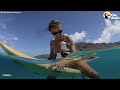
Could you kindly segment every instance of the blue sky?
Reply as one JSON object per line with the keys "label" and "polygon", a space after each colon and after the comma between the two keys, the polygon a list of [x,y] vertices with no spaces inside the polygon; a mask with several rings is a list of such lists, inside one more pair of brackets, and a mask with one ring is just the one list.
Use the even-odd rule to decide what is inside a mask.
{"label": "blue sky", "polygon": [[[49,22],[53,19],[57,19],[60,20],[63,26],[64,33],[70,35],[72,39],[76,42],[89,42],[100,43],[104,42],[108,43],[111,42],[120,41],[120,20],[115,20],[109,19],[105,20],[103,16],[103,13],[106,11],[15,11],[20,13],[5,13],[0,11],[0,40],[4,41],[6,43],[10,46],[20,51],[29,55],[34,56],[42,54],[49,53],[49,44],[51,39],[53,39],[53,37],[50,32],[47,32],[44,36],[40,37],[38,33],[39,32],[42,30],[43,30],[48,27]],[[114,13],[117,14],[118,17],[120,17],[120,12],[114,11],[110,11],[110,13]],[[3,52],[1,48],[0,50],[2,52]]]}

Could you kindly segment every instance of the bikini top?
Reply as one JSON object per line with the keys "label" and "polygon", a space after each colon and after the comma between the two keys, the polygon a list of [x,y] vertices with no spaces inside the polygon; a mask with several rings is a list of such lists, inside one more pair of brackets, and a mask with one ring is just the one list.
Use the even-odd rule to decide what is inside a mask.
{"label": "bikini top", "polygon": [[[70,53],[70,47],[71,43],[66,41],[66,39],[67,35],[63,35],[63,40],[60,44],[60,51],[58,52],[55,51],[53,46],[51,46],[53,51],[53,53],[52,53],[54,58],[56,58],[58,53],[62,53],[60,54],[64,57]],[[53,44],[52,43],[52,45],[53,45]]]}

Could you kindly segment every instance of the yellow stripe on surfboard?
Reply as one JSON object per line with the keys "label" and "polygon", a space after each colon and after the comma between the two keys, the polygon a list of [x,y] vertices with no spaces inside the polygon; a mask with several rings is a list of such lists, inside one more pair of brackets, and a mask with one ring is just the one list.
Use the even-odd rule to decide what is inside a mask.
{"label": "yellow stripe on surfboard", "polygon": [[33,57],[20,52],[12,48],[6,44],[4,42],[0,41],[0,44],[6,53],[8,53],[12,55],[21,57],[28,58],[35,60],[36,58]]}

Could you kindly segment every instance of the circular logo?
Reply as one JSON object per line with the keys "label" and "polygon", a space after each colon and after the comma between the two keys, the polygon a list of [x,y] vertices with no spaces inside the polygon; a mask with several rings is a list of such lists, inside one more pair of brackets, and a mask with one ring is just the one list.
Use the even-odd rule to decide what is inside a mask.
{"label": "circular logo", "polygon": [[105,12],[104,12],[103,16],[105,19],[109,19],[111,17],[111,13],[107,11]]}

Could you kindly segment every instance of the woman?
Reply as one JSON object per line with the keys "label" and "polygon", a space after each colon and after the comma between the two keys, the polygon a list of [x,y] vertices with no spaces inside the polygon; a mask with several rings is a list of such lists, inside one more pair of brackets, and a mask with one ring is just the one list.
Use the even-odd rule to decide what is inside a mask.
{"label": "woman", "polygon": [[[48,60],[50,60],[58,58],[64,58],[71,52],[76,52],[76,49],[75,44],[71,38],[69,36],[62,34],[63,31],[61,23],[57,20],[52,20],[49,24],[49,30],[52,34],[54,36],[54,40],[51,40],[50,45],[50,54]],[[70,67],[76,69],[78,69],[85,75],[89,78],[91,78],[98,79],[99,77],[98,73],[88,65],[86,60],[80,60],[76,62],[66,62],[62,61],[55,63],[50,66],[51,67],[57,70],[59,70],[63,68],[64,67]],[[64,47],[62,48],[61,44],[62,45],[64,45]],[[49,76],[48,76],[48,78],[53,78]],[[65,46],[66,44],[66,48]],[[55,67],[57,68],[54,68]]]}
{"label": "woman", "polygon": [[[66,42],[66,43],[69,48],[68,52],[69,51],[72,52],[76,52],[76,48],[74,43],[72,39],[68,36],[67,35],[63,35],[62,32],[63,32],[62,27],[60,22],[56,20],[52,20],[49,25],[49,30],[52,34],[54,36],[54,40],[51,40],[50,45],[50,55],[48,59],[50,60],[51,59],[56,59],[57,53],[61,52],[61,53],[65,50],[61,50],[60,45],[62,41]],[[66,55],[64,57],[65,51],[63,54],[64,58]]]}

